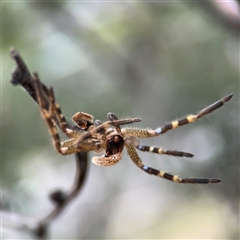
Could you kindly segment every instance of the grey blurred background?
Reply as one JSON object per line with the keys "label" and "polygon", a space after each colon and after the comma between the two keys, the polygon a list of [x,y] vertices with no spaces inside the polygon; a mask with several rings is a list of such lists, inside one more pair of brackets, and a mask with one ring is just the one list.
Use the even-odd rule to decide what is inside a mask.
{"label": "grey blurred background", "polygon": [[[135,126],[156,128],[172,120],[197,111],[230,93],[234,93],[234,98],[218,111],[191,125],[180,128],[159,137],[140,141],[145,144],[191,152],[196,156],[192,159],[176,158],[147,153],[139,153],[145,164],[181,176],[222,178],[222,184],[204,186],[178,185],[147,174],[137,168],[124,151],[123,161],[112,167],[99,167],[91,164],[88,178],[82,192],[55,222],[51,226],[50,233],[52,239],[124,239],[128,238],[147,239],[239,239],[239,28],[225,18],[212,2],[173,3],[113,2],[69,2],[2,2],[2,97],[1,119],[2,141],[1,168],[2,185],[1,192],[3,209],[29,216],[43,217],[51,206],[47,198],[48,192],[57,187],[67,188],[72,184],[75,170],[74,156],[61,157],[54,149],[45,124],[41,118],[38,107],[23,90],[10,84],[9,80],[14,64],[9,55],[9,47],[14,46],[23,57],[31,72],[37,71],[42,81],[48,86],[54,86],[57,100],[68,120],[78,111],[87,112],[102,120],[107,120],[106,114],[111,111],[121,116],[141,117],[143,121]],[[31,239],[32,237],[26,233],[3,227],[2,238],[7,239]]]}

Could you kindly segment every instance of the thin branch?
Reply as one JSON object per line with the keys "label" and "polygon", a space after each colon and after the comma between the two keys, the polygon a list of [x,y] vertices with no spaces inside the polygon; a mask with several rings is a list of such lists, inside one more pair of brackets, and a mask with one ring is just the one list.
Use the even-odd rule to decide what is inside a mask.
{"label": "thin branch", "polygon": [[[86,152],[80,152],[75,154],[76,162],[76,174],[75,178],[74,183],[71,189],[67,192],[60,189],[53,192],[48,195],[53,204],[52,210],[45,216],[39,219],[35,218],[29,218],[12,212],[0,211],[3,225],[17,229],[26,231],[30,231],[35,237],[42,239],[46,239],[48,236],[48,229],[50,224],[61,214],[63,210],[78,194],[82,188],[86,177],[88,165],[88,157]],[[10,49],[11,56],[14,60],[16,64],[16,68],[12,73],[10,82],[14,85],[18,85],[22,86],[35,102],[37,102],[36,94],[35,90],[32,76],[29,71],[21,56],[17,52],[14,48]],[[47,95],[48,89],[41,81],[44,97],[44,107],[49,108],[49,103]],[[74,129],[78,128],[68,123],[68,128]],[[56,121],[57,125],[59,123]]]}

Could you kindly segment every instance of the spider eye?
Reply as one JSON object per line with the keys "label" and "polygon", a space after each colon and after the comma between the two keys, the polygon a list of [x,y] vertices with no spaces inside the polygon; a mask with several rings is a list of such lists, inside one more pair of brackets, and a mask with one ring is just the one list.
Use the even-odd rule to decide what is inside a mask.
{"label": "spider eye", "polygon": [[111,121],[118,120],[118,118],[116,114],[111,112],[107,114],[108,119]]}

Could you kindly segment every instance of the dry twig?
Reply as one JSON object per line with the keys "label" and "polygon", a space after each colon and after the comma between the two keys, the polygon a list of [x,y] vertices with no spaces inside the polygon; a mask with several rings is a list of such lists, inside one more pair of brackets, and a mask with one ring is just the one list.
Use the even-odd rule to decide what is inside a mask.
{"label": "dry twig", "polygon": [[[2,223],[7,226],[17,229],[29,231],[37,238],[44,239],[48,238],[48,234],[47,230],[49,227],[50,223],[54,221],[61,213],[66,206],[74,199],[81,189],[83,185],[87,173],[88,161],[87,152],[79,152],[75,154],[76,162],[76,174],[73,186],[69,191],[64,191],[60,189],[53,192],[48,195],[53,204],[52,210],[45,216],[39,219],[37,218],[28,218],[12,212],[1,211]],[[10,51],[11,56],[14,60],[16,64],[16,69],[13,71],[10,82],[14,85],[18,85],[22,86],[35,102],[37,102],[36,93],[34,87],[33,79],[28,69],[21,56],[17,52],[13,47]],[[44,97],[44,107],[49,108],[49,103],[47,95],[45,93],[47,92],[47,88],[41,81]],[[68,123],[68,128],[72,129],[77,127]]]}

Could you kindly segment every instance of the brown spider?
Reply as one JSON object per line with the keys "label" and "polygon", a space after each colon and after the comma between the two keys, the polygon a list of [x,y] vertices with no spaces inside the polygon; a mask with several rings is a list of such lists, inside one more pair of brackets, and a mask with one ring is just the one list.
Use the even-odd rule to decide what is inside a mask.
{"label": "brown spider", "polygon": [[[142,160],[138,155],[136,149],[154,153],[182,157],[193,157],[194,155],[190,153],[173,150],[164,150],[163,148],[151,147],[138,144],[137,138],[146,138],[158,136],[172,129],[194,122],[204,116],[223,106],[225,102],[229,101],[233,97],[233,93],[228,95],[205,108],[200,111],[195,115],[189,115],[182,119],[173,121],[170,123],[156,129],[120,128],[121,125],[142,121],[140,118],[132,118],[120,119],[113,113],[108,113],[107,115],[109,120],[105,122],[98,120],[93,121],[93,116],[83,112],[76,113],[71,119],[76,123],[74,130],[67,128],[67,124],[59,106],[55,101],[54,92],[52,87],[46,90],[50,104],[49,109],[46,109],[43,104],[42,95],[42,86],[37,74],[35,72],[34,74],[35,85],[37,98],[39,104],[42,117],[45,120],[55,148],[60,154],[65,155],[71,154],[82,151],[93,151],[97,153],[106,152],[101,156],[95,156],[91,159],[93,163],[100,166],[110,166],[116,164],[122,157],[122,153],[125,146],[128,153],[133,162],[141,169],[147,173],[178,183],[192,183],[197,184],[220,183],[221,179],[207,178],[182,178],[176,175],[172,175],[164,172],[147,166],[143,164]],[[56,125],[56,121],[61,129],[70,139],[61,142]]]}

